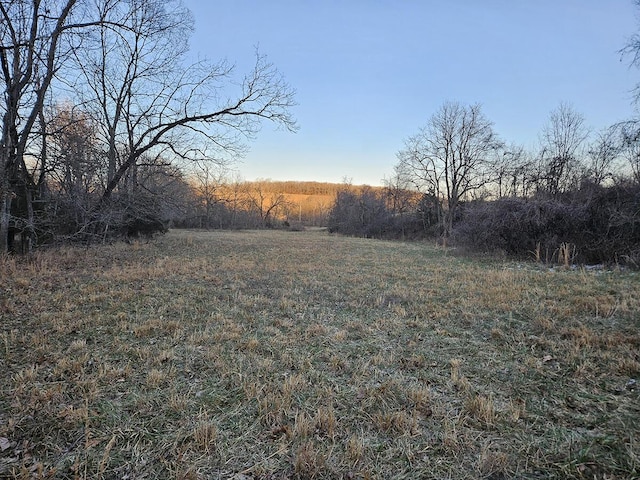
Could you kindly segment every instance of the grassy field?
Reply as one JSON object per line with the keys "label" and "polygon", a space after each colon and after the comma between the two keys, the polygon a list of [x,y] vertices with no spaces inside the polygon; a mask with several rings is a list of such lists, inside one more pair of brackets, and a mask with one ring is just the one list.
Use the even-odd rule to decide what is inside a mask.
{"label": "grassy field", "polygon": [[323,232],[171,232],[153,242],[50,251],[25,259],[0,257],[0,478],[206,479],[213,478],[256,479],[314,478],[371,479],[404,478],[464,479],[549,478],[617,479],[640,478],[640,393],[630,380],[640,378],[640,276],[635,272],[566,270],[471,258],[424,243],[397,243],[331,236]]}

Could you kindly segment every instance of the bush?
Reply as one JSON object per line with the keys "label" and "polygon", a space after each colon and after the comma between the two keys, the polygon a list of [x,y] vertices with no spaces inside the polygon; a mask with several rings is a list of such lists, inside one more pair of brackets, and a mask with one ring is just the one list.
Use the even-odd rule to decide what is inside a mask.
{"label": "bush", "polygon": [[586,263],[621,262],[633,265],[640,263],[640,186],[623,184],[607,188],[589,184],[572,193],[559,197],[505,198],[490,202],[480,202],[464,206],[462,218],[454,229],[454,239],[459,243],[477,250],[490,251],[502,251],[510,255],[520,257],[531,256],[537,251],[542,260],[553,261],[562,244],[575,246],[576,256],[575,260]]}

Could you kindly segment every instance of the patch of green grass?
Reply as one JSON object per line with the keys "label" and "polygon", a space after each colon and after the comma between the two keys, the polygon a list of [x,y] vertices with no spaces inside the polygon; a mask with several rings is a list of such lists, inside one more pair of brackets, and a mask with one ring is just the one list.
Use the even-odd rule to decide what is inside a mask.
{"label": "patch of green grass", "polygon": [[41,251],[31,258],[0,258],[0,389],[0,476],[11,478],[553,478],[639,478],[639,392],[626,384],[640,376],[639,277],[633,272],[549,271],[484,259],[476,261],[424,243],[397,243],[331,236],[321,232],[172,232],[152,243]]}

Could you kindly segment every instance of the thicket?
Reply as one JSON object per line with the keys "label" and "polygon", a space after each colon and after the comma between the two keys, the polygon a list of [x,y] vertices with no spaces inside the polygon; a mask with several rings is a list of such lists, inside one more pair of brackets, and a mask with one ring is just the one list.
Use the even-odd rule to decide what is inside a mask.
{"label": "thicket", "polygon": [[[586,181],[575,190],[557,196],[542,192],[528,197],[504,197],[491,200],[477,200],[462,203],[454,219],[452,235],[446,239],[449,245],[458,245],[478,252],[499,253],[516,258],[524,258],[550,263],[580,263],[591,264],[614,263],[640,267],[640,184],[627,180],[606,187]],[[411,239],[428,238],[445,240],[441,209],[443,205],[430,195],[424,195],[414,202],[410,211],[398,212],[392,208],[388,193],[371,191],[353,192],[345,190],[339,193],[329,216],[329,231],[347,235],[386,239]]]}
{"label": "thicket", "polygon": [[557,197],[551,197],[542,194],[527,198],[512,197],[489,201],[472,202],[464,206],[460,220],[456,224],[453,237],[455,242],[480,251],[503,252],[511,256],[525,258],[534,258],[539,261],[555,263],[578,263],[595,264],[615,262],[636,267],[640,266],[640,185],[632,183],[623,183],[618,185],[606,187],[590,184],[583,185],[580,189]]}
{"label": "thicket", "polygon": [[437,225],[437,220],[427,198],[413,192],[405,191],[409,199],[403,205],[403,209],[397,208],[393,192],[388,189],[363,188],[359,190],[355,190],[346,186],[342,191],[338,192],[328,218],[328,232],[369,238],[392,239],[412,239],[423,238],[433,232]]}

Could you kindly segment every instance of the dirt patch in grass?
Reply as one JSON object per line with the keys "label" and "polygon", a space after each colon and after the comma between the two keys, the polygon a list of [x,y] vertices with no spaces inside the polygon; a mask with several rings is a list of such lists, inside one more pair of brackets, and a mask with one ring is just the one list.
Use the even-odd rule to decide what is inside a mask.
{"label": "dirt patch in grass", "polygon": [[0,477],[17,478],[491,478],[632,478],[640,476],[639,431],[640,397],[633,380],[640,378],[640,279],[634,272],[545,271],[452,256],[444,250],[421,243],[396,243],[330,236],[322,232],[175,232],[148,244],[126,244],[42,252],[30,258],[0,258],[0,370]]}

